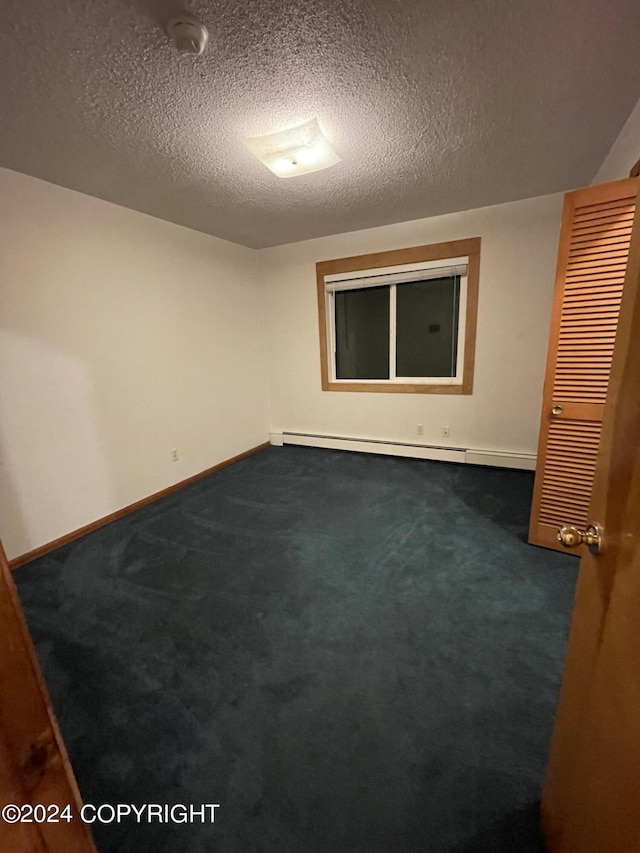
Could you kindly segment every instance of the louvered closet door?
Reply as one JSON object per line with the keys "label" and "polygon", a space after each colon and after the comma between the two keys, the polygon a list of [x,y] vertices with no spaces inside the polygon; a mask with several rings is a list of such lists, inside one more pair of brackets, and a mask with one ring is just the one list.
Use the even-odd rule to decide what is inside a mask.
{"label": "louvered closet door", "polygon": [[634,178],[572,192],[565,197],[560,240],[533,502],[529,538],[530,543],[563,550],[557,539],[558,528],[568,524],[584,527],[587,519],[607,389],[639,179]]}

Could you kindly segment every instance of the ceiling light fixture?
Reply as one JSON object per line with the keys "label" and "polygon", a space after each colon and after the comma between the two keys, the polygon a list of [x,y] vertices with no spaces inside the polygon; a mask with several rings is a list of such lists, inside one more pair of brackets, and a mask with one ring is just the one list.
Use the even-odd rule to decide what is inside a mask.
{"label": "ceiling light fixture", "polygon": [[323,134],[318,122],[315,118],[301,125],[272,134],[246,139],[245,146],[275,174],[283,178],[296,176],[321,170],[340,162],[340,157],[336,154]]}

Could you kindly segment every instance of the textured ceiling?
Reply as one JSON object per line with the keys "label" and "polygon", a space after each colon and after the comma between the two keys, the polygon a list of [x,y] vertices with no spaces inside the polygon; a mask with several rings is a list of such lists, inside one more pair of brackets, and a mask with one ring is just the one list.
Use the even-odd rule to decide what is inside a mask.
{"label": "textured ceiling", "polygon": [[[0,27],[0,165],[249,246],[260,247],[538,195],[589,183],[640,95],[640,3],[636,0],[357,0],[246,0],[185,3],[210,29],[210,45],[203,57],[178,56],[161,28],[169,15],[182,7],[168,0],[3,0]],[[241,141],[316,117],[343,162],[327,170],[289,180],[279,179],[251,155]]]}

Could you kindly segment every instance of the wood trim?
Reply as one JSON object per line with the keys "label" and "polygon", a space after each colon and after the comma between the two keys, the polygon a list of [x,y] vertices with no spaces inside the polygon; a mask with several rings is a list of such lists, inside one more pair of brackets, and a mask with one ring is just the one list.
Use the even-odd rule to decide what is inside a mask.
{"label": "wood trim", "polygon": [[440,243],[387,251],[325,261],[316,263],[316,269],[322,276],[398,265],[424,262],[480,253],[481,238],[470,238],[462,240],[445,242]]}
{"label": "wood trim", "polygon": [[268,447],[271,443],[265,442],[259,445],[221,462],[207,469],[140,500],[54,540],[15,558],[8,562],[10,567],[13,571],[23,565],[47,554],[61,547],[109,524],[137,510],[185,487]]}
{"label": "wood trim", "polygon": [[446,394],[463,395],[473,393],[465,388],[464,377],[463,383],[455,385],[433,385],[413,383],[372,382],[365,383],[351,382],[323,382],[322,389],[326,391],[388,393],[421,394],[425,393],[434,394]]}
{"label": "wood trim", "polygon": [[630,171],[629,177],[631,178],[635,178],[640,177],[640,158],[635,164]]}
{"label": "wood trim", "polygon": [[0,707],[0,806],[8,801],[18,804],[71,806],[73,818],[70,822],[9,824],[0,821],[0,849],[35,853],[52,853],[63,850],[69,853],[96,853],[90,829],[79,817],[82,800],[22,611],[3,547],[0,541],[0,642],[2,646],[0,677],[2,694],[12,698]]}
{"label": "wood trim", "polygon": [[329,386],[328,359],[327,332],[326,299],[324,285],[324,276],[329,274],[320,268],[324,265],[317,262],[316,267],[317,294],[319,325],[320,358],[321,364],[321,386],[323,391],[327,391],[331,390]]}
{"label": "wood trim", "polygon": [[[318,262],[316,270],[322,391],[425,394],[472,395],[475,359],[479,282],[481,237],[459,240]],[[465,350],[462,385],[452,385],[380,382],[376,383],[348,382],[333,382],[329,380],[327,343],[327,324],[324,276],[336,274],[458,257],[469,256],[467,284],[467,304],[465,334]]]}

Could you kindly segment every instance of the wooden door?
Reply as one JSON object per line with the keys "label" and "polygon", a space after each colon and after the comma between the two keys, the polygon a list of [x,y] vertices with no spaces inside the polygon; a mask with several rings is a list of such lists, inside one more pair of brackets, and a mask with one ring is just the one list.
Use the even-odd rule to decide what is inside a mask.
{"label": "wooden door", "polygon": [[596,556],[581,545],[582,555],[566,661],[542,804],[543,823],[550,853],[638,853],[640,849],[640,212],[635,220],[629,260],[589,514],[589,519],[603,527],[603,542],[600,554]]}
{"label": "wooden door", "polygon": [[[56,817],[56,807],[61,810],[69,803],[71,820],[64,818],[56,822],[39,822],[43,815],[39,810],[31,816],[31,822],[9,823],[0,817],[0,850],[12,853],[96,853],[88,828],[79,818],[80,796],[39,668],[9,569],[4,551],[0,542],[0,808],[12,803],[20,807],[39,804],[51,807],[46,813],[48,817]],[[23,816],[29,817],[27,808]]]}
{"label": "wooden door", "polygon": [[536,474],[529,537],[530,543],[558,549],[557,530],[563,524],[586,525],[609,378],[638,186],[637,177],[572,192],[566,195],[562,220],[544,392]]}

